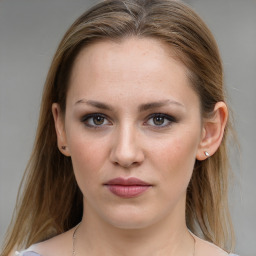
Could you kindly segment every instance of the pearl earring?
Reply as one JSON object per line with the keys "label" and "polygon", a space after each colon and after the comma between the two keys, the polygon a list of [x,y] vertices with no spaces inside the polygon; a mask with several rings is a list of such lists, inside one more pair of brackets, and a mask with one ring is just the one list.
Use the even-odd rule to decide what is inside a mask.
{"label": "pearl earring", "polygon": [[210,155],[206,150],[204,153],[206,157],[209,157]]}

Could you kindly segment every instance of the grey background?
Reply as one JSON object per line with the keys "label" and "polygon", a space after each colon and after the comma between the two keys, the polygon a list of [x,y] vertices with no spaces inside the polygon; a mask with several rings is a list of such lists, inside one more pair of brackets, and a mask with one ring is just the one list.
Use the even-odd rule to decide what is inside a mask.
{"label": "grey background", "polygon": [[[62,36],[71,23],[90,6],[99,1],[67,0],[0,0],[0,244],[3,240],[4,234],[10,221],[20,180],[31,152],[36,128],[43,84],[53,55]],[[256,122],[256,84],[256,0],[186,0],[198,12],[212,30],[220,47],[225,70],[225,79],[236,121],[236,126],[241,146],[241,154],[233,156],[232,161],[234,172],[234,185],[230,192],[231,207],[237,238],[236,252],[243,256],[256,256],[255,242],[256,236],[256,206],[255,202],[256,190],[255,186],[256,180],[256,171],[254,159],[256,140],[255,130]]]}

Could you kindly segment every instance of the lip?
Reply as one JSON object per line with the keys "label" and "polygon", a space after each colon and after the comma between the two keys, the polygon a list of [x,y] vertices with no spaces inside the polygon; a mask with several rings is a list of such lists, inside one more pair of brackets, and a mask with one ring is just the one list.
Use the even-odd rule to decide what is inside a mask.
{"label": "lip", "polygon": [[119,177],[114,179],[110,180],[104,184],[109,190],[111,192],[115,195],[119,197],[126,198],[131,198],[136,197],[140,195],[150,188],[152,185],[146,182],[134,177],[128,178],[129,179]]}

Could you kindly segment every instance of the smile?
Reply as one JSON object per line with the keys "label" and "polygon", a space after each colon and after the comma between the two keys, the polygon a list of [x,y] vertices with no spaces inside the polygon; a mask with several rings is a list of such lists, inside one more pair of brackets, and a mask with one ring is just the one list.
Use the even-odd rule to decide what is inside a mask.
{"label": "smile", "polygon": [[115,195],[119,197],[126,198],[131,198],[136,197],[140,195],[153,186],[143,181],[136,178],[130,178],[126,179],[122,178],[119,177],[111,180],[104,184],[109,190],[111,192]]}

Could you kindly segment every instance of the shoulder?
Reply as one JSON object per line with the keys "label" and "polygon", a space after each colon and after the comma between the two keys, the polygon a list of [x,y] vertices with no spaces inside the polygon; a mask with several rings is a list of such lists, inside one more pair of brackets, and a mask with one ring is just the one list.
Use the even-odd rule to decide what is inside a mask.
{"label": "shoulder", "polygon": [[42,256],[40,255],[39,254],[32,251],[30,251],[26,250],[26,251],[19,252],[15,252],[15,254],[13,255],[18,256]]}
{"label": "shoulder", "polygon": [[198,237],[193,234],[192,235],[194,236],[196,243],[196,255],[201,256],[206,256],[204,255],[211,256],[237,256],[235,255],[229,254],[225,251],[219,247],[214,244],[204,240]]}
{"label": "shoulder", "polygon": [[47,240],[36,244],[34,244],[24,251],[20,252],[16,252],[15,256],[68,256],[72,255],[72,239],[73,229],[71,229],[71,230]]}

